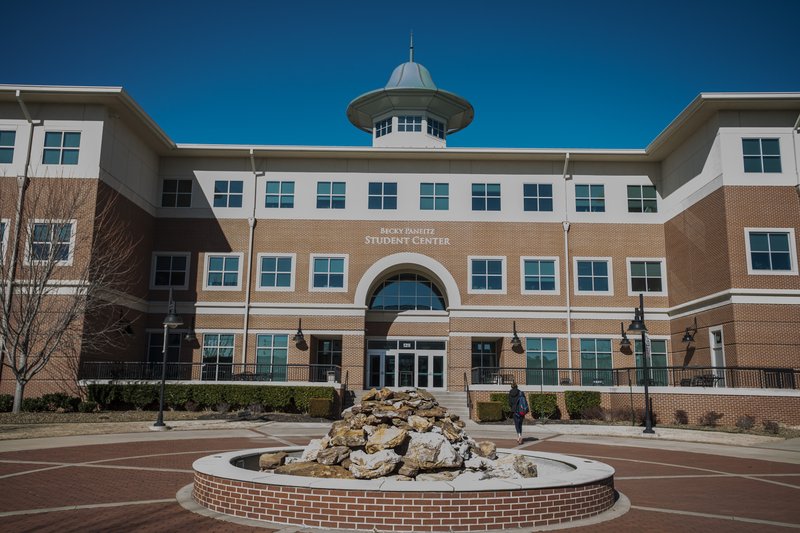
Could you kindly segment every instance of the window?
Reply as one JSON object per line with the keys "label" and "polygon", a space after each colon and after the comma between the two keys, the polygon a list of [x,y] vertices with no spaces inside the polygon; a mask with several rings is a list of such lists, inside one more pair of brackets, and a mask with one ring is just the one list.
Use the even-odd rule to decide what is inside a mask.
{"label": "window", "polygon": [[446,309],[444,298],[439,288],[432,282],[421,275],[410,273],[405,273],[390,277],[378,285],[369,303],[369,309],[374,310],[399,311],[406,310],[429,310],[442,311]]}
{"label": "window", "polygon": [[484,292],[505,293],[504,275],[505,269],[505,258],[469,258],[470,292]]}
{"label": "window", "polygon": [[29,261],[51,262],[59,264],[70,264],[72,260],[72,247],[74,243],[74,222],[34,222],[31,227],[29,254]]}
{"label": "window", "polygon": [[596,259],[584,259],[576,258],[575,279],[576,292],[586,294],[613,294],[610,283],[611,277],[611,262],[610,258]]}
{"label": "window", "polygon": [[798,270],[794,229],[790,228],[784,229],[775,229],[769,228],[765,229],[745,228],[747,237],[748,273],[753,274],[796,274]]}
{"label": "window", "polygon": [[553,212],[553,193],[551,184],[523,184],[523,199],[525,211],[530,211]]}
{"label": "window", "polygon": [[392,118],[390,117],[383,120],[379,121],[375,123],[375,138],[379,138],[392,132]]}
{"label": "window", "polygon": [[345,182],[317,182],[317,202],[316,207],[320,209],[345,209],[345,203],[346,186]]}
{"label": "window", "polygon": [[202,369],[201,379],[214,381],[225,380],[231,380],[233,376],[233,368],[234,334],[205,334],[203,337],[202,360],[203,364]]}
{"label": "window", "polygon": [[632,295],[644,292],[649,293],[665,293],[663,270],[663,260],[659,259],[648,260],[632,259],[628,258],[629,280],[629,291]]}
{"label": "window", "polygon": [[16,131],[8,131],[0,130],[0,164],[9,164],[13,162],[13,155],[15,143],[15,139]]}
{"label": "window", "polygon": [[154,253],[153,258],[151,287],[155,289],[160,288],[173,288],[186,289],[188,285],[189,253],[175,253],[171,254],[163,253]]}
{"label": "window", "polygon": [[[496,343],[495,341],[472,341],[472,352],[471,361],[473,369],[480,368],[491,370],[495,372],[499,364]],[[474,381],[480,383],[489,382],[488,380]]]}
{"label": "window", "polygon": [[79,148],[81,132],[45,132],[44,146],[42,164],[67,165],[78,165]]}
{"label": "window", "polygon": [[500,184],[472,184],[472,211],[499,211],[501,207],[500,190]]}
{"label": "window", "polygon": [[8,233],[8,227],[9,219],[2,219],[0,222],[0,261],[3,261],[5,256],[6,252]]}
{"label": "window", "polygon": [[288,335],[272,334],[258,334],[257,338],[256,361],[256,368],[255,372],[260,379],[266,378],[269,381],[287,381],[288,345]]}
{"label": "window", "polygon": [[422,116],[398,116],[398,132],[422,132]]}
{"label": "window", "polygon": [[427,134],[443,139],[445,138],[445,123],[441,122],[430,117],[428,117],[427,122]]}
{"label": "window", "polygon": [[521,260],[522,282],[522,293],[539,293],[548,292],[558,294],[558,275],[556,266],[557,258],[529,258],[523,257]]}
{"label": "window", "polygon": [[780,147],[779,139],[744,138],[742,140],[744,171],[748,173],[781,173]]}
{"label": "window", "polygon": [[646,185],[627,185],[628,203],[628,212],[634,213],[657,213],[657,205],[656,190],[654,186]]}
{"label": "window", "polygon": [[393,210],[397,208],[397,182],[370,182],[368,188],[368,209],[380,209]]}
{"label": "window", "polygon": [[241,254],[208,254],[206,257],[206,276],[204,289],[209,290],[238,290],[242,287],[240,286],[241,268]]}
{"label": "window", "polygon": [[[668,386],[667,365],[667,353],[665,340],[654,340],[647,337],[650,344],[650,356],[648,360],[648,368],[650,379],[648,385],[663,386]],[[644,385],[644,375],[642,355],[642,345],[641,340],[635,340],[634,346],[637,370],[636,377],[638,385]]]}
{"label": "window", "polygon": [[449,210],[449,183],[420,183],[420,210]]}
{"label": "window", "polygon": [[604,185],[575,185],[576,203],[576,212],[605,212],[604,189]]}
{"label": "window", "polygon": [[[167,339],[167,354],[166,379],[172,380],[185,379],[191,379],[191,369],[177,364],[169,364],[180,362],[180,353],[182,333],[170,332]],[[147,369],[149,379],[161,379],[161,364],[163,361],[163,342],[164,338],[162,332],[153,332],[148,334],[147,357],[147,361],[152,364]],[[185,373],[189,373],[189,375],[182,375]]]}
{"label": "window", "polygon": [[311,290],[339,291],[341,292],[346,291],[347,287],[346,283],[347,277],[347,265],[346,256],[317,256],[312,254],[311,259],[312,265]]}
{"label": "window", "polygon": [[294,208],[294,193],[295,185],[293,181],[266,181],[266,187],[265,208]]}
{"label": "window", "polygon": [[259,261],[260,271],[258,288],[262,290],[290,291],[294,289],[293,268],[295,254],[285,254],[273,255],[259,254]]}
{"label": "window", "polygon": [[557,338],[526,338],[526,385],[558,385],[558,363]]}
{"label": "window", "polygon": [[581,385],[586,386],[592,385],[605,386],[609,386],[613,385],[611,341],[610,339],[580,339],[581,370]]}
{"label": "window", "polygon": [[191,207],[192,191],[192,180],[188,179],[164,179],[162,186],[162,196],[161,207]]}
{"label": "window", "polygon": [[215,180],[213,206],[218,207],[237,208],[242,207],[243,193],[243,182],[239,180]]}

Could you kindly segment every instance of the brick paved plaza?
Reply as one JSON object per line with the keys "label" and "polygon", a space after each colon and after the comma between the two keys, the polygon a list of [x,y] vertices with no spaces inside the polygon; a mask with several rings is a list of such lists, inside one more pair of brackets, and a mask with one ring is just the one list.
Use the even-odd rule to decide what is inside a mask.
{"label": "brick paved plaza", "polygon": [[[199,457],[221,451],[304,443],[326,431],[323,426],[265,424],[246,429],[136,433],[117,435],[0,441],[0,532],[62,531],[281,531],[274,528],[257,528],[208,518],[184,509],[176,498],[177,492],[193,481],[192,462]],[[607,463],[616,469],[615,487],[630,500],[630,510],[619,518],[578,528],[582,531],[719,531],[732,532],[778,531],[800,527],[800,453],[795,445],[774,449],[624,438],[537,434],[539,438],[528,438],[522,448],[587,457]],[[492,439],[501,447],[516,447],[510,428],[496,432]]]}

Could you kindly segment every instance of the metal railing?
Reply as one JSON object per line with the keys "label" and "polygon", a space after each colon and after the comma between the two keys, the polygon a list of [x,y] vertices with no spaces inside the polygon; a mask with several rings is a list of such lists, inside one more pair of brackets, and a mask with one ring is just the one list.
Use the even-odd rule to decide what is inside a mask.
{"label": "metal railing", "polygon": [[[191,363],[169,362],[166,365],[166,380],[171,381],[185,381],[268,382],[341,382],[341,367],[336,365],[296,364],[279,365],[261,364],[213,363]],[[86,380],[160,380],[162,373],[162,362],[99,362],[87,361],[80,364],[79,379]]]}
{"label": "metal railing", "polygon": [[[677,367],[649,367],[648,385],[653,386],[752,388],[766,388],[795,389],[800,386],[800,369],[764,367]],[[632,367],[608,369],[592,369],[558,368],[539,369],[500,367],[476,367],[471,369],[471,384],[510,385],[513,381],[520,385],[601,386],[644,386],[645,378],[644,370],[640,367]]]}

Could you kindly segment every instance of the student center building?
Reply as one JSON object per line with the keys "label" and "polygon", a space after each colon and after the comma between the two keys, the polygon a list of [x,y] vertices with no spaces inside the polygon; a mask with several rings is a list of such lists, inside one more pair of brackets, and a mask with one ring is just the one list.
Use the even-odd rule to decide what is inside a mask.
{"label": "student center building", "polygon": [[[79,379],[143,379],[162,359],[163,325],[170,291],[184,324],[168,334],[168,379],[197,382],[282,383],[315,382],[357,392],[370,387],[422,387],[443,393],[470,390],[478,400],[516,380],[526,390],[584,389],[641,393],[642,338],[630,335],[631,349],[621,348],[622,336],[643,294],[652,391],[705,398],[769,397],[776,408],[797,400],[800,359],[800,278],[798,271],[800,93],[701,94],[644,149],[558,149],[448,148],[447,137],[470,125],[474,111],[467,99],[437,87],[427,69],[412,59],[394,70],[385,86],[359,96],[347,106],[347,118],[373,140],[364,147],[175,144],[121,87],[0,86],[0,166],[3,242],[7,243],[18,175],[45,184],[53,180],[92,184],[100,198],[115,197],[116,210],[137,237],[136,284],[116,298],[129,327],[124,346],[101,356],[82,354]],[[61,364],[37,376],[44,389],[67,377],[53,375]],[[0,392],[13,392],[13,376],[7,368],[0,376]],[[70,235],[86,230],[89,218],[68,220]],[[60,238],[43,229],[34,239]],[[44,228],[53,222],[30,220]]]}

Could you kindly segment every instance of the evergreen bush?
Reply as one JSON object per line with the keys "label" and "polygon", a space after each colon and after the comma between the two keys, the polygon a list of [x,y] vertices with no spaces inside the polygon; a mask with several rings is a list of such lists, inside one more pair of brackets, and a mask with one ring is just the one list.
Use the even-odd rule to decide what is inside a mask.
{"label": "evergreen bush", "polygon": [[490,394],[490,401],[500,403],[502,408],[502,419],[506,419],[511,418],[512,415],[509,403],[508,397],[508,393],[500,392],[495,392]]}
{"label": "evergreen bush", "polygon": [[499,421],[503,420],[503,404],[495,401],[491,401],[487,402],[477,402],[477,413],[479,421],[484,422]]}
{"label": "evergreen bush", "polygon": [[6,394],[2,394],[0,397],[0,412],[8,412],[12,411],[13,407],[13,401],[14,399],[12,395]]}
{"label": "evergreen bush", "polygon": [[579,419],[583,411],[592,407],[599,407],[601,402],[600,393],[595,391],[587,391],[578,390],[574,391],[565,391],[565,403],[570,419]]}
{"label": "evergreen bush", "polygon": [[528,401],[532,417],[536,419],[557,419],[561,418],[557,402],[557,396],[554,394],[533,393],[528,396]]}

